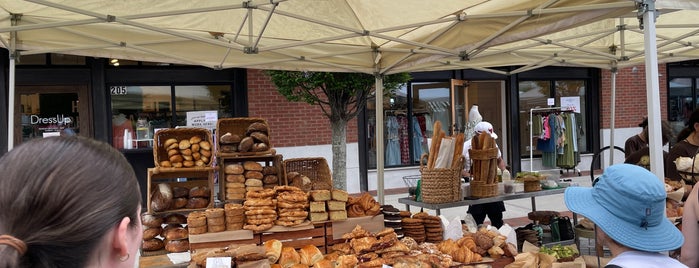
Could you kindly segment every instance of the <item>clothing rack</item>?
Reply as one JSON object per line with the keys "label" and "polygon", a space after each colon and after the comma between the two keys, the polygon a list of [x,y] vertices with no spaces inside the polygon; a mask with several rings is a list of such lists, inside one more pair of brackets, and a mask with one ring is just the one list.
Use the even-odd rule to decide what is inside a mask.
{"label": "clothing rack", "polygon": [[[573,108],[563,107],[550,107],[546,108],[531,108],[529,111],[529,143],[530,159],[529,157],[530,163],[530,172],[533,172],[533,143],[532,139],[533,135],[533,131],[532,127],[533,123],[533,115],[536,114],[565,113],[571,113],[575,111]],[[576,168],[573,170],[580,175],[581,173],[580,169]],[[559,171],[562,173],[562,170]]]}

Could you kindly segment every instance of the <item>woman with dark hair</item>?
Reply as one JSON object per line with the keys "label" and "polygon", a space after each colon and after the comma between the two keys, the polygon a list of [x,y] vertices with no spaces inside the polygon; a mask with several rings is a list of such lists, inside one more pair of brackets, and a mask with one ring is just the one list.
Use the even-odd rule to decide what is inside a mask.
{"label": "woman with dark hair", "polygon": [[[639,150],[633,153],[628,155],[625,160],[625,163],[634,164],[642,166],[650,170],[650,149],[647,145]],[[663,146],[667,145],[674,137],[673,129],[668,121],[663,120],[661,123],[661,128],[662,142]],[[668,153],[665,151],[663,151],[663,159],[666,159]]]}
{"label": "woman with dark hair", "polygon": [[140,217],[141,201],[139,186],[133,168],[118,151],[105,143],[78,136],[35,139],[20,145],[0,158],[0,171],[3,175],[0,181],[0,254],[0,268],[11,267],[134,267],[137,262],[137,252],[142,242],[142,230]]}
{"label": "woman with dark hair", "polygon": [[648,146],[648,121],[647,116],[638,126],[642,128],[642,131],[638,134],[628,138],[625,142],[624,152],[625,154],[625,158],[629,158],[633,153],[642,149]]}
{"label": "woman with dark hair", "polygon": [[[677,136],[677,143],[670,149],[665,162],[665,177],[672,180],[678,181],[685,179],[685,183],[689,186],[685,190],[685,194],[689,194],[691,187],[695,184],[696,180],[683,178],[678,171],[674,162],[679,157],[689,157],[693,158],[699,151],[699,109],[693,111],[688,120],[685,127]],[[699,173],[699,171],[695,171],[695,173]]]}

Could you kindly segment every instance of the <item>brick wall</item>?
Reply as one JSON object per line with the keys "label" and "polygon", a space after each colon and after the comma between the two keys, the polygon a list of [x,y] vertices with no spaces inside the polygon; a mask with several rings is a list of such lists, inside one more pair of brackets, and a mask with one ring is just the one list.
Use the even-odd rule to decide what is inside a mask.
{"label": "brick wall", "polygon": [[[298,146],[331,144],[331,128],[329,120],[323,113],[320,107],[302,102],[290,102],[277,92],[277,89],[263,70],[247,69],[248,85],[248,102],[249,116],[265,118],[270,126],[271,136],[271,142],[274,147],[285,147]],[[357,142],[358,136],[356,118],[347,124],[347,143]]]}
{"label": "brick wall", "polygon": [[[636,127],[648,113],[647,108],[645,69],[645,65],[638,65],[638,66],[619,69],[616,79],[615,128],[621,128]],[[611,108],[610,104],[611,96],[611,71],[607,70],[602,70],[600,113],[602,117],[601,128],[610,128],[611,118]],[[665,64],[659,64],[658,69],[659,75],[660,107],[661,117],[663,120],[667,119],[667,73]]]}

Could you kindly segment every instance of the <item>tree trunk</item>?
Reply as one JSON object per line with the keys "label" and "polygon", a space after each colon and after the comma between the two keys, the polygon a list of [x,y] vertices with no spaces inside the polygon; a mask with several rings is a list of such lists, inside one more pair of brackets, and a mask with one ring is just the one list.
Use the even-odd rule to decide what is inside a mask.
{"label": "tree trunk", "polygon": [[331,121],[332,135],[332,151],[333,155],[332,166],[333,188],[338,189],[347,190],[346,165],[347,152],[346,147],[346,130],[347,122],[343,120],[335,120]]}

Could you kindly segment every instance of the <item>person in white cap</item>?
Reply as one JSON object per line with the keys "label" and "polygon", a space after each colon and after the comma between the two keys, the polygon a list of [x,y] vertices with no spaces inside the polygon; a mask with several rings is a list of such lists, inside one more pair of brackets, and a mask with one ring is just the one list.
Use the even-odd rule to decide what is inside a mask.
{"label": "person in white cap", "polygon": [[[504,224],[503,217],[503,213],[505,210],[504,202],[501,201],[491,203],[472,205],[469,206],[467,213],[471,214],[478,225],[483,224],[486,216],[490,219],[492,226],[499,228]],[[462,154],[465,158],[464,170],[462,172],[462,177],[467,178],[471,177],[470,171],[471,167],[471,163],[469,153],[469,149],[471,149],[471,138],[464,143]],[[494,132],[492,124],[486,121],[480,121],[474,128],[475,134],[473,138],[477,138],[478,135],[482,133],[489,133],[493,139],[497,139],[499,137]],[[506,165],[502,158],[502,153],[498,147],[498,168],[501,170],[506,170]]]}
{"label": "person in white cap", "polygon": [[[664,184],[654,174],[642,167],[630,164],[618,164],[607,167],[602,175],[593,183],[593,187],[570,187],[565,190],[564,195],[565,205],[572,211],[584,216],[596,224],[597,228],[597,240],[610,249],[612,258],[606,267],[613,267],[634,268],[638,267],[651,268],[678,268],[687,266],[663,253],[680,248],[683,244],[684,238],[681,232],[666,216],[665,211],[666,193]],[[686,254],[696,254],[696,252],[682,252]]]}

